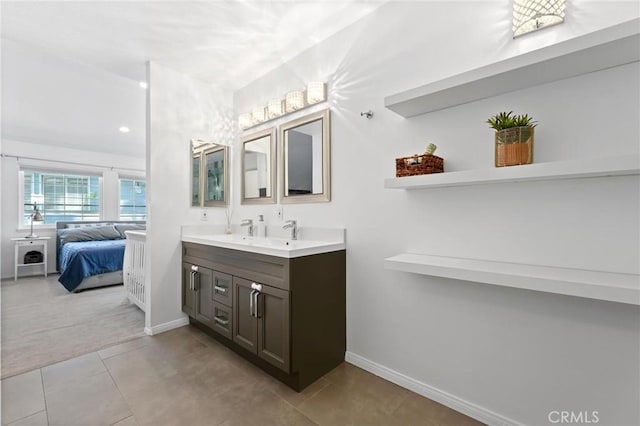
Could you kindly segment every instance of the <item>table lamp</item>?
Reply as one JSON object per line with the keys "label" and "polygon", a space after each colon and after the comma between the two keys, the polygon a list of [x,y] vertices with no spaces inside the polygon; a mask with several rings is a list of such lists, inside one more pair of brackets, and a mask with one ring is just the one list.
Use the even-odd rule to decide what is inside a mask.
{"label": "table lamp", "polygon": [[38,210],[36,201],[35,203],[34,201],[34,211],[31,213],[30,218],[31,219],[30,230],[31,231],[29,235],[24,238],[38,238],[38,237],[33,231],[33,222],[36,221],[42,221],[43,219],[41,214]]}

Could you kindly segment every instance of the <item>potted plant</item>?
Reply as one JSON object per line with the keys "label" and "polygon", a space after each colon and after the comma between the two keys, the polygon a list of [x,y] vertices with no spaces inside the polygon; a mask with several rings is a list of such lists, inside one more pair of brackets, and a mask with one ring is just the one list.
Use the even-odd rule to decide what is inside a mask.
{"label": "potted plant", "polygon": [[518,115],[514,115],[513,111],[508,112],[501,112],[489,118],[487,122],[495,131],[495,166],[497,167],[527,164],[531,164],[533,160],[534,127],[537,125],[528,114]]}

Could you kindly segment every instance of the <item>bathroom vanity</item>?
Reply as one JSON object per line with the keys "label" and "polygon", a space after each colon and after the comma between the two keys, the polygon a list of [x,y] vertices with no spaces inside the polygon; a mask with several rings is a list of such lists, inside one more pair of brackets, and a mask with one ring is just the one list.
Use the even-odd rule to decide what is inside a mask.
{"label": "bathroom vanity", "polygon": [[295,390],[300,391],[343,362],[346,348],[346,256],[344,240],[322,241],[252,238],[235,235],[191,236],[182,234],[182,309],[190,318],[190,322],[250,361]]}

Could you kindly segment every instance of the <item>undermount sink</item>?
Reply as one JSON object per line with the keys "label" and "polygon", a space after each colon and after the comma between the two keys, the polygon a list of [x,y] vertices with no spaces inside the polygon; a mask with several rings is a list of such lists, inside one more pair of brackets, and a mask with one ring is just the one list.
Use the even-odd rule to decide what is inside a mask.
{"label": "undermount sink", "polygon": [[295,240],[271,237],[254,237],[238,234],[199,234],[183,233],[182,241],[202,244],[250,252],[289,258],[311,255],[345,249],[344,238],[334,238],[328,241],[321,240],[301,239]]}

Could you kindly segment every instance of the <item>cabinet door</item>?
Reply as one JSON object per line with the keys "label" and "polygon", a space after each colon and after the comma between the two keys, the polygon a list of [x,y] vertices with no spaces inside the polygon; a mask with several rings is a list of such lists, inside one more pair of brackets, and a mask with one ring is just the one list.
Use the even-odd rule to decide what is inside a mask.
{"label": "cabinet door", "polygon": [[254,305],[254,299],[251,286],[252,282],[238,277],[233,277],[233,341],[251,352],[256,353],[257,329],[257,318],[253,315]]}
{"label": "cabinet door", "polygon": [[182,311],[194,318],[196,314],[196,293],[194,287],[195,273],[192,275],[192,264],[183,261],[182,268]]}
{"label": "cabinet door", "polygon": [[288,373],[290,369],[290,355],[289,292],[269,286],[263,285],[258,300],[257,317],[258,315],[258,331],[257,350],[258,356],[275,366]]}
{"label": "cabinet door", "polygon": [[213,271],[207,268],[198,267],[198,271],[195,275],[195,291],[196,303],[195,316],[196,320],[209,327],[213,327],[213,278],[214,274]]}
{"label": "cabinet door", "polygon": [[232,287],[233,289],[232,280],[232,276],[227,274],[221,273],[213,270],[213,300],[228,306],[231,307],[232,305]]}

